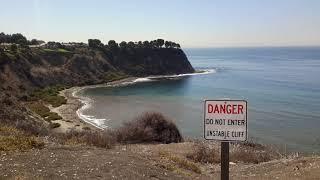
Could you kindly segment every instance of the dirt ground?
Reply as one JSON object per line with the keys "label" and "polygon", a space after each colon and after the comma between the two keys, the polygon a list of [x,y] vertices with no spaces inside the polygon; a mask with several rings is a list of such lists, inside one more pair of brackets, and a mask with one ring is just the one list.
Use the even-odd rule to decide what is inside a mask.
{"label": "dirt ground", "polygon": [[[186,159],[184,154],[191,150],[192,143],[177,143],[179,144],[159,145],[137,145],[117,146],[112,149],[106,149],[83,146],[72,146],[52,145],[46,146],[43,150],[35,149],[24,152],[13,152],[7,153],[1,152],[0,159],[0,179],[220,179],[220,168],[219,164],[205,164],[193,163]],[[320,157],[301,157],[299,158],[282,159],[258,164],[254,164],[230,163],[230,179],[320,179]],[[195,170],[201,169],[200,173]]]}

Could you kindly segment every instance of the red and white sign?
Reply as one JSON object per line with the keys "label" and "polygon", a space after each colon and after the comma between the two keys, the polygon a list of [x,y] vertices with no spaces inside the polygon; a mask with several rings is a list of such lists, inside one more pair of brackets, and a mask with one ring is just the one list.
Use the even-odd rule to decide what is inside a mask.
{"label": "red and white sign", "polygon": [[204,131],[204,138],[208,140],[233,141],[247,141],[247,102],[244,100],[205,100]]}

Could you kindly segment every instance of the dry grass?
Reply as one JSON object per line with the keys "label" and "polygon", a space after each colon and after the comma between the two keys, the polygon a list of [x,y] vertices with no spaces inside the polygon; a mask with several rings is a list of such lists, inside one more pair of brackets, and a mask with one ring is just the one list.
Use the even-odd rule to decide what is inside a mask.
{"label": "dry grass", "polygon": [[125,123],[122,127],[117,130],[116,134],[118,142],[127,143],[149,143],[153,142],[170,143],[174,143],[181,142],[183,139],[178,129],[174,123],[163,115],[159,113],[151,112],[147,112],[132,121]]}
{"label": "dry grass", "polygon": [[245,142],[247,143],[243,143],[233,144],[230,154],[230,160],[234,162],[255,163],[257,164],[263,162],[267,162],[275,159],[279,159],[282,155],[274,148],[270,146],[255,143],[251,142]]}
{"label": "dry grass", "polygon": [[[270,146],[267,146],[251,142],[247,142],[245,143],[232,143],[230,147],[230,161],[233,162],[254,163],[258,163],[270,161],[276,159],[280,159],[281,155],[278,151]],[[194,151],[186,156],[196,162],[207,163],[220,163],[221,158],[220,157],[220,146],[215,146],[209,143],[205,142],[196,142],[194,146]]]}
{"label": "dry grass", "polygon": [[196,142],[194,145],[194,149],[192,153],[188,154],[187,153],[187,158],[191,159],[196,162],[205,163],[219,163],[220,161],[220,156],[219,147],[207,145],[206,142]]}
{"label": "dry grass", "polygon": [[115,143],[115,139],[110,132],[92,131],[88,130],[79,132],[79,131],[72,130],[64,134],[60,134],[56,135],[63,145],[64,144],[73,145],[82,144],[92,146],[100,147],[109,149],[113,147]]}
{"label": "dry grass", "polygon": [[0,130],[0,151],[13,151],[18,150],[23,151],[34,148],[42,148],[44,145],[44,143],[40,141],[34,136],[30,136],[26,134],[22,131],[14,127],[5,125],[1,125]]}
{"label": "dry grass", "polygon": [[191,171],[192,171],[196,173],[201,174],[201,170],[199,166],[195,163],[190,161],[187,159],[173,155],[167,152],[159,152],[160,157],[164,158],[170,161],[170,162],[164,165],[165,169],[172,171],[176,171],[178,170],[176,166],[174,165],[176,165],[181,168]]}

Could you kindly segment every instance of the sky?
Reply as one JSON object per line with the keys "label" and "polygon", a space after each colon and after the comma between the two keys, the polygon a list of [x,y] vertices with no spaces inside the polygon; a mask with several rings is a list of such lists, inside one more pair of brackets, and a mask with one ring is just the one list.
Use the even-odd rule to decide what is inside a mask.
{"label": "sky", "polygon": [[270,46],[320,46],[320,0],[0,0],[0,32],[11,33],[22,33],[29,39],[35,38],[47,41],[72,42],[86,42],[90,38],[97,38],[105,43],[112,39],[118,41],[129,41],[150,40],[161,38],[179,43],[184,47],[225,47]]}

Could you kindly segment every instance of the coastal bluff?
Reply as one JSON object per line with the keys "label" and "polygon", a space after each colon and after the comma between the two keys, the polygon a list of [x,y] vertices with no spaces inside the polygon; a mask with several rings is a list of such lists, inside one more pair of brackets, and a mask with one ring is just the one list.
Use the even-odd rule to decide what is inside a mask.
{"label": "coastal bluff", "polygon": [[128,48],[115,50],[111,51],[106,49],[100,48],[78,47],[80,48],[58,49],[48,49],[38,48],[24,49],[15,53],[7,52],[0,53],[0,84],[2,91],[8,90],[12,93],[18,93],[22,91],[31,89],[57,85],[78,86],[89,85],[103,83],[130,76],[141,77],[152,75],[170,75],[188,73],[192,73],[195,71],[182,50],[177,48]]}

